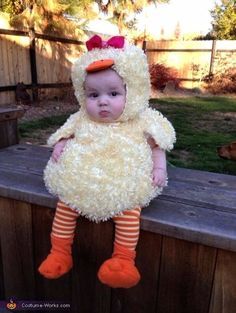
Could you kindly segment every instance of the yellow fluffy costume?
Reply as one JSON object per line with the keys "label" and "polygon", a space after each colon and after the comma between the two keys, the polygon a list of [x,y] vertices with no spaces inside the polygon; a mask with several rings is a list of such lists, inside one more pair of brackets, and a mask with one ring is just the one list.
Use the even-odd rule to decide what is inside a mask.
{"label": "yellow fluffy costume", "polygon": [[[169,121],[158,112],[147,107],[150,94],[150,83],[148,67],[146,56],[140,48],[126,43],[122,49],[107,46],[103,49],[95,48],[81,56],[75,63],[72,70],[72,78],[75,94],[81,106],[81,110],[72,115],[61,128],[56,131],[48,140],[48,144],[52,146],[62,138],[68,138],[73,135],[72,139],[68,141],[64,150],[57,163],[49,160],[44,173],[44,177],[47,188],[53,194],[58,196],[62,201],[82,215],[94,221],[106,220],[123,212],[122,211],[145,206],[163,190],[152,186],[152,172],[153,166],[150,146],[147,142],[147,137],[151,136],[162,150],[171,150],[175,139],[175,132]],[[126,87],[126,103],[124,111],[118,120],[113,123],[99,123],[91,120],[85,111],[85,100],[84,83],[86,75],[86,69],[92,62],[102,59],[113,59],[115,63],[112,67],[122,78]]]}

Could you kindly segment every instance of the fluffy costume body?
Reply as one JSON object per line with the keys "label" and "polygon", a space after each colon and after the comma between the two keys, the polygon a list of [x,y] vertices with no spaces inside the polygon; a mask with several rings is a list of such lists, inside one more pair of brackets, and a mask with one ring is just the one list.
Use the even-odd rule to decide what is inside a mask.
{"label": "fluffy costume body", "polygon": [[[135,46],[123,45],[124,37],[114,37],[104,43],[99,36],[94,36],[86,44],[90,51],[83,55],[73,66],[72,78],[76,96],[81,106],[80,111],[72,115],[61,128],[49,138],[48,144],[52,146],[63,138],[68,138],[66,145],[57,162],[49,161],[45,169],[44,178],[48,190],[59,197],[52,228],[51,239],[52,248],[50,253],[40,266],[38,271],[44,276],[51,279],[57,278],[69,271],[72,266],[71,246],[74,235],[78,213],[94,221],[106,220],[112,218],[115,224],[115,237],[112,257],[103,263],[98,272],[98,278],[102,283],[114,288],[129,288],[136,285],[140,279],[140,274],[135,265],[136,247],[139,236],[141,207],[145,206],[163,190],[153,186],[153,166],[158,164],[153,152],[147,140],[150,136],[162,150],[171,150],[176,137],[173,127],[159,112],[148,108],[148,101],[150,93],[150,84],[147,61],[143,51]],[[105,69],[107,65],[116,71],[123,80],[125,92],[125,106],[123,111],[124,99],[123,97],[122,108],[117,117],[106,122],[93,121],[86,110],[84,85],[87,72]],[[119,45],[111,47],[114,43]]]}
{"label": "fluffy costume body", "polygon": [[[93,49],[85,54],[73,65],[72,78],[76,96],[81,106],[80,111],[72,115],[62,127],[48,139],[48,144],[52,146],[62,138],[68,138],[73,135],[73,139],[69,140],[58,162],[49,161],[44,172],[45,183],[49,191],[57,196],[66,204],[88,218],[95,221],[106,220],[126,210],[145,206],[161,192],[162,188],[152,187],[152,172],[153,166],[150,147],[146,140],[149,136],[153,138],[158,146],[164,150],[172,149],[175,138],[175,133],[171,123],[157,111],[148,108],[148,101],[150,93],[150,82],[146,57],[141,49],[132,45],[126,45],[121,49],[111,48],[99,49]],[[112,67],[122,78],[126,87],[126,103],[124,111],[118,120],[113,123],[100,123],[92,121],[88,116],[85,109],[85,101],[84,84],[87,66],[96,60],[112,58],[115,62]]]}
{"label": "fluffy costume body", "polygon": [[152,169],[153,167],[150,148],[146,136],[151,135],[159,146],[164,149],[171,149],[173,132],[168,121],[158,113],[151,110],[147,109],[137,117],[129,121],[109,124],[103,123],[97,123],[90,120],[84,115],[79,112],[74,114],[60,130],[50,138],[51,142],[57,141],[61,138],[74,134],[74,138],[68,141],[64,151],[57,163],[50,160],[45,170],[45,181],[48,188],[51,193],[58,195],[61,200],[76,210],[90,219],[96,221],[105,220],[118,214],[125,210],[140,206],[146,206],[152,198],[156,196],[161,192],[161,188],[152,186]]}

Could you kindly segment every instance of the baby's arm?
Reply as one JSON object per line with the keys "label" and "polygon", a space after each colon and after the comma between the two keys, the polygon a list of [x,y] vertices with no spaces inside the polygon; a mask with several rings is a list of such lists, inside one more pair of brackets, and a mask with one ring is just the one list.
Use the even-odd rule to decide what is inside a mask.
{"label": "baby's arm", "polygon": [[153,170],[153,174],[152,172],[153,178],[153,184],[154,186],[163,187],[166,185],[167,174],[166,163],[166,156],[165,151],[159,148],[156,144],[153,138],[149,137],[148,139],[148,143],[150,146],[152,150]]}
{"label": "baby's arm", "polygon": [[47,144],[52,147],[56,145],[59,141],[66,138],[70,138],[75,132],[75,130],[78,124],[79,124],[80,116],[80,111],[78,111],[70,116],[67,120],[56,132],[51,135],[47,141]]}
{"label": "baby's arm", "polygon": [[64,150],[64,148],[68,140],[69,140],[74,137],[72,136],[69,138],[64,138],[58,141],[55,145],[53,150],[52,155],[51,157],[54,162],[57,162],[59,159],[61,155]]}
{"label": "baby's arm", "polygon": [[53,148],[52,156],[51,157],[54,162],[57,162],[64,149],[65,146],[68,140],[74,137],[75,130],[79,119],[80,113],[80,111],[71,115],[63,125],[54,133],[50,136],[47,142],[47,144]]}

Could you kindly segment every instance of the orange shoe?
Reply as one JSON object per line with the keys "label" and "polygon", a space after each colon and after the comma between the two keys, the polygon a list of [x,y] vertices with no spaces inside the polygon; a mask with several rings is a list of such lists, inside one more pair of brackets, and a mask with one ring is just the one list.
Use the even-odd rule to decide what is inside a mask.
{"label": "orange shoe", "polygon": [[41,264],[38,269],[40,273],[41,274],[45,277],[49,279],[54,279],[58,278],[69,271],[72,267],[73,266],[73,262],[71,254],[71,247],[73,242],[73,238],[70,238],[66,239],[53,236],[51,236],[51,240],[52,246],[50,253],[47,257]]}
{"label": "orange shoe", "polygon": [[98,272],[98,277],[101,282],[113,288],[129,288],[134,286],[140,281],[140,276],[139,272],[134,263],[135,255],[136,257],[136,252],[115,243],[114,246],[114,251],[111,259],[106,260],[101,266]]}

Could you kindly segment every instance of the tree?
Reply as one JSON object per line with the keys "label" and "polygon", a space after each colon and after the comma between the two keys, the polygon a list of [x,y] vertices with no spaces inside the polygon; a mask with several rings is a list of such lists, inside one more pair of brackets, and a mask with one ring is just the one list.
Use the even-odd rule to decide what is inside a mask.
{"label": "tree", "polygon": [[221,4],[216,4],[214,9],[211,11],[211,15],[213,18],[212,27],[213,25],[213,33],[215,38],[220,39],[229,39],[231,40],[236,39],[236,0],[222,0]]}
{"label": "tree", "polygon": [[174,38],[177,40],[179,40],[181,36],[181,31],[180,22],[178,21],[175,28],[174,34]]}
{"label": "tree", "polygon": [[112,16],[112,20],[118,27],[121,34],[126,34],[126,32],[135,28],[135,18],[133,13],[140,13],[143,9],[145,7],[152,3],[156,4],[157,3],[166,3],[170,1],[168,0],[135,0],[137,1],[131,0],[99,0],[95,2],[97,2],[101,11]]}
{"label": "tree", "polygon": [[[152,3],[165,2],[169,2],[169,0],[87,0],[1,0],[0,10],[9,13],[11,17],[11,25],[18,28],[27,28],[34,26],[45,33],[64,34],[74,34],[77,27],[77,32],[83,33],[84,27],[89,20],[96,19],[100,13],[106,14],[109,19],[115,24],[117,25],[121,34],[126,35],[133,30],[135,30],[135,13],[141,12],[144,7]],[[65,13],[75,18],[76,24],[66,18]]]}
{"label": "tree", "polygon": [[[99,8],[96,2],[91,0],[59,0],[59,3],[62,4],[66,5],[65,13],[66,13],[77,18],[78,19],[82,19],[91,20],[97,18],[97,17],[99,13]],[[97,5],[97,9],[96,7]]]}
{"label": "tree", "polygon": [[21,14],[24,10],[33,6],[37,1],[33,0],[32,1],[28,0],[1,0],[1,11],[5,12],[10,14],[10,16],[13,16]]}
{"label": "tree", "polygon": [[[66,1],[54,0],[2,0],[0,10],[9,14],[10,16],[10,23],[14,28],[21,29],[26,29],[33,28],[37,31],[44,33],[58,35],[63,35],[75,37],[81,37],[84,33],[79,26],[81,26],[69,20],[64,16],[64,12],[67,10],[70,5]],[[85,7],[86,7],[88,11],[89,6],[86,4],[93,2],[90,0],[84,0],[80,2],[81,15],[83,19],[82,23],[86,23],[87,19]]]}

